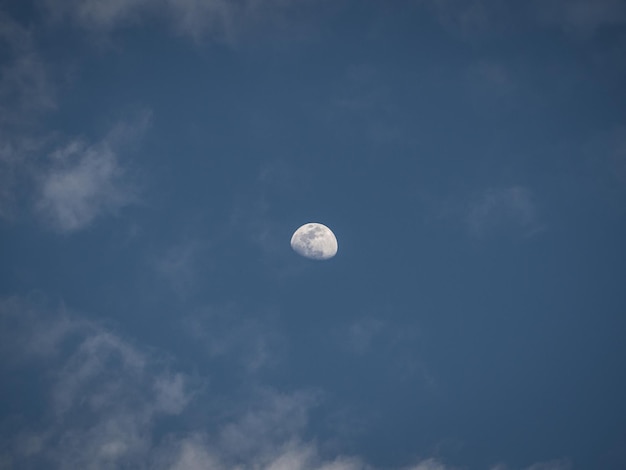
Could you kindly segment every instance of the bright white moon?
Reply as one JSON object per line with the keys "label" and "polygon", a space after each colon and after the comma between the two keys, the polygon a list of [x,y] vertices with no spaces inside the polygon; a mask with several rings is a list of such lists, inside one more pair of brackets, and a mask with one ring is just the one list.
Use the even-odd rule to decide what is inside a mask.
{"label": "bright white moon", "polygon": [[317,260],[325,260],[333,257],[337,252],[338,246],[336,238],[332,231],[324,225],[319,223],[307,223],[296,230],[291,239],[291,247],[299,254],[304,257]]}

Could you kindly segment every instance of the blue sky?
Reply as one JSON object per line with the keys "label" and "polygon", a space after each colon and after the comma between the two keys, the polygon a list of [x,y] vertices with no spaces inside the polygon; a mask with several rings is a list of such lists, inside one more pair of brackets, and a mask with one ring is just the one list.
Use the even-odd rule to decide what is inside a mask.
{"label": "blue sky", "polygon": [[[386,2],[337,0],[29,0],[0,3],[0,469],[311,470],[573,470],[626,468],[626,250],[626,4],[619,0],[553,0],[520,2],[436,0]],[[320,222],[332,228],[340,244],[336,258],[317,262],[299,257],[288,245],[293,231],[306,222]]]}

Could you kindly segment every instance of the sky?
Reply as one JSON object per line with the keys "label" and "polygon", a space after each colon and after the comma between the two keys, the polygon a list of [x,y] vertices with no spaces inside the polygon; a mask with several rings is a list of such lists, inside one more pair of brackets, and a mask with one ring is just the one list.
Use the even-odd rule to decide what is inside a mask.
{"label": "sky", "polygon": [[[0,469],[303,470],[616,470],[626,469],[626,3],[621,0],[397,0],[2,0],[0,10]],[[339,248],[336,257],[320,262],[301,257],[290,248],[292,232],[307,222],[323,223],[335,232]]]}

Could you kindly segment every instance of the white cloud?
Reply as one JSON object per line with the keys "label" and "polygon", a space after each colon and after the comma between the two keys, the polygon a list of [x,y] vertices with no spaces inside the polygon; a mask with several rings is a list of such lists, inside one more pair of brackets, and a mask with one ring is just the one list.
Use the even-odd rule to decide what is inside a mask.
{"label": "white cloud", "polygon": [[213,453],[210,446],[208,438],[200,433],[195,433],[177,441],[166,451],[162,451],[160,457],[157,462],[157,468],[172,470],[206,470],[204,469],[219,470],[226,468]]}
{"label": "white cloud", "polygon": [[[39,407],[27,411],[34,418],[25,423],[14,416],[3,416],[0,429],[6,429],[9,422],[11,432],[0,452],[0,468],[44,468],[102,470],[124,468],[160,470],[375,470],[358,456],[328,455],[313,441],[302,439],[307,430],[309,412],[319,399],[319,395],[307,391],[283,393],[267,388],[257,388],[241,400],[225,403],[222,399],[217,409],[208,392],[207,379],[194,378],[171,367],[172,362],[159,352],[141,347],[102,325],[63,311],[59,313],[34,306],[18,298],[0,300],[0,346],[12,352],[0,355],[0,366],[26,373],[21,377],[36,377],[25,394],[38,394],[37,403],[46,403],[48,407],[35,416]],[[403,470],[453,470],[447,464],[432,458],[426,458]],[[536,463],[525,470],[569,470],[567,461]],[[160,419],[167,415],[178,416],[179,423],[162,428]],[[44,348],[39,343],[48,330],[53,332]],[[18,407],[13,409],[16,415],[27,412]],[[187,420],[188,416],[202,416],[201,420]],[[207,414],[207,408],[217,411]]]}
{"label": "white cloud", "polygon": [[0,13],[0,45],[6,45],[7,57],[0,66],[0,178],[0,217],[12,219],[20,206],[26,205],[34,179],[37,186],[38,198],[36,204],[37,210],[56,231],[69,232],[84,228],[100,215],[113,212],[132,201],[135,195],[133,190],[124,181],[125,171],[118,158],[120,151],[144,129],[149,119],[147,112],[133,123],[123,123],[118,125],[99,143],[90,144],[80,139],[70,139],[69,143],[53,152],[49,161],[45,161],[39,157],[50,145],[52,133],[40,131],[37,126],[43,114],[56,108],[56,94],[47,65],[38,53],[32,33],[11,19]]}
{"label": "white cloud", "polygon": [[282,447],[298,440],[300,433],[305,429],[308,422],[308,413],[317,400],[316,394],[309,392],[281,393],[274,390],[260,388],[256,392],[254,397],[249,405],[249,409],[239,415],[220,429],[218,440],[222,455],[232,459],[244,457],[252,459],[256,456],[272,455],[278,442]]}
{"label": "white cloud", "polygon": [[406,470],[453,470],[449,467],[436,460],[436,459],[431,458],[423,461],[414,466]]}
{"label": "white cloud", "polygon": [[157,378],[154,383],[154,387],[156,398],[155,408],[169,414],[178,414],[182,412],[189,403],[192,397],[187,390],[187,382],[185,376],[179,372],[172,374],[165,374]]}
{"label": "white cloud", "polygon": [[158,462],[157,468],[172,470],[311,470],[366,470],[371,468],[359,459],[347,457],[340,457],[326,460],[322,458],[316,446],[299,442],[290,442],[274,449],[266,454],[259,454],[250,460],[235,459],[231,460],[222,458],[212,445],[209,437],[201,433],[196,433],[174,443],[171,449],[162,455]]}
{"label": "white cloud", "polygon": [[117,125],[101,142],[90,145],[79,139],[73,140],[65,146],[55,151],[50,155],[51,167],[47,169],[36,169],[39,186],[39,195],[36,206],[37,211],[52,228],[63,233],[73,232],[85,228],[101,215],[112,214],[136,200],[136,192],[126,179],[126,171],[119,161],[118,155],[127,142],[133,135],[143,131],[147,124],[148,118],[146,113],[137,123]]}
{"label": "white cloud", "polygon": [[[152,448],[151,434],[158,416],[181,413],[193,397],[192,379],[180,372],[172,373],[168,368],[166,359],[140,349],[127,340],[96,323],[81,319],[69,314],[43,311],[19,299],[11,299],[0,302],[1,340],[3,344],[9,343],[13,354],[3,357],[3,364],[12,367],[35,367],[47,371],[39,377],[37,392],[42,394],[41,400],[49,406],[37,420],[39,427],[15,431],[16,440],[10,459],[20,468],[42,465],[52,468],[77,468],[94,469],[119,468],[124,465],[143,469]],[[46,346],[42,348],[39,341],[52,331]]]}
{"label": "white cloud", "polygon": [[120,185],[124,172],[118,163],[116,153],[106,145],[98,145],[89,147],[80,141],[75,141],[55,153],[55,168],[43,176],[41,183],[41,192],[37,207],[39,211],[53,227],[61,232],[70,232],[83,228],[93,221],[100,214],[116,210],[129,202],[130,197],[126,190]]}
{"label": "white cloud", "polygon": [[329,462],[321,462],[316,450],[313,446],[299,445],[289,446],[277,455],[273,456],[271,460],[261,467],[265,470],[354,470],[367,468],[359,459],[339,458]]}

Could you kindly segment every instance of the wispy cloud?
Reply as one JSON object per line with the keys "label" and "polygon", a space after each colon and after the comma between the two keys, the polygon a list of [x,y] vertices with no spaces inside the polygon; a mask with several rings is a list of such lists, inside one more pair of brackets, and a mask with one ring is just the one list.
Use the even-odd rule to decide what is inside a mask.
{"label": "wispy cloud", "polygon": [[50,15],[57,20],[67,16],[81,26],[99,31],[108,30],[125,25],[134,20],[138,20],[144,9],[148,7],[151,3],[156,7],[162,8],[162,2],[152,2],[148,0],[113,0],[105,2],[98,0],[63,0],[59,1],[51,0],[45,0]]}
{"label": "wispy cloud", "polygon": [[256,311],[253,315],[244,313],[241,307],[236,305],[215,307],[207,307],[185,317],[184,324],[191,337],[201,343],[207,358],[214,360],[218,360],[228,357],[232,365],[238,369],[232,372],[239,374],[243,373],[250,377],[256,373],[276,366],[280,361],[285,345],[272,311]]}
{"label": "wispy cloud", "polygon": [[364,318],[353,323],[349,326],[345,335],[345,344],[348,348],[348,349],[357,354],[362,354],[369,352],[374,343],[375,339],[379,336],[386,325],[380,320],[373,318]]}
{"label": "wispy cloud", "polygon": [[[358,470],[376,469],[360,457],[322,452],[316,442],[304,438],[308,428],[310,411],[321,401],[318,393],[306,390],[282,392],[266,387],[252,387],[243,397],[227,399],[211,396],[210,377],[192,376],[176,368],[172,359],[162,352],[145,347],[98,323],[62,309],[58,311],[17,298],[0,299],[0,368],[18,373],[23,380],[2,384],[2,389],[11,388],[7,404],[13,411],[0,426],[0,436],[5,444],[0,451],[0,462],[8,468],[77,468],[95,470],[130,468],[158,470]],[[402,470],[450,470],[454,468],[436,459],[425,458]],[[526,470],[569,470],[566,460],[534,464]],[[28,413],[32,418],[27,425],[21,424],[19,414]],[[26,402],[10,399],[27,393],[33,399]],[[176,417],[166,429],[161,424],[166,416]],[[188,419],[193,416],[204,416],[205,420]],[[33,407],[31,403],[44,404]]]}
{"label": "wispy cloud", "polygon": [[[567,459],[555,459],[553,460],[533,463],[530,466],[524,467],[520,470],[570,470],[572,467],[571,462]],[[490,470],[514,470],[505,464],[498,464],[491,467],[490,466]]]}
{"label": "wispy cloud", "polygon": [[363,463],[360,459],[347,457],[339,457],[332,459],[323,459],[320,455],[318,448],[313,444],[308,444],[300,442],[289,442],[266,454],[257,455],[253,460],[239,462],[221,458],[219,453],[214,451],[207,436],[200,434],[194,434],[175,443],[171,452],[167,454],[161,461],[163,465],[156,468],[166,468],[170,470],[230,470],[234,469],[277,470],[367,470],[373,468]]}
{"label": "wispy cloud", "polygon": [[419,326],[413,322],[394,322],[389,320],[387,315],[361,315],[363,316],[335,330],[333,336],[334,341],[338,346],[341,352],[359,356],[368,361],[371,371],[382,376],[389,373],[392,380],[403,380],[417,378],[426,387],[436,387],[436,381],[419,352],[421,332]]}
{"label": "wispy cloud", "polygon": [[572,468],[570,461],[566,459],[556,459],[558,460],[553,460],[542,462],[538,462],[533,464],[524,470],[568,470]]}
{"label": "wispy cloud", "polygon": [[210,262],[205,255],[208,248],[208,242],[199,240],[184,240],[169,247],[163,250],[160,254],[153,256],[152,264],[156,270],[157,274],[167,282],[178,296],[183,297],[187,296],[197,285],[196,281],[199,276],[199,263],[205,266]]}
{"label": "wispy cloud", "polygon": [[474,0],[470,1],[448,0],[422,0],[418,2],[424,5],[431,10],[445,28],[451,32],[460,33],[464,35],[480,33],[492,28],[493,24],[493,20],[498,10],[496,2],[488,0]]}
{"label": "wispy cloud", "polygon": [[626,4],[621,0],[534,0],[533,5],[536,10],[538,20],[550,25],[554,25],[570,33],[574,33],[581,36],[590,36],[601,28],[613,25],[621,25],[626,23]]}
{"label": "wispy cloud", "polygon": [[38,210],[51,226],[61,232],[71,232],[83,228],[93,221],[100,214],[118,209],[130,201],[130,196],[121,183],[124,172],[118,162],[116,154],[107,144],[89,146],[79,141],[75,141],[53,154],[55,167],[41,178],[41,192],[37,206]]}
{"label": "wispy cloud", "polygon": [[452,467],[447,466],[443,464],[435,459],[431,458],[423,461],[419,463],[415,466],[409,468],[406,470],[452,470]]}
{"label": "wispy cloud", "polygon": [[28,175],[28,159],[43,146],[45,138],[34,134],[32,129],[42,115],[56,107],[56,94],[48,68],[38,52],[31,32],[0,12],[0,45],[3,51],[3,60],[0,66],[0,217],[9,219],[13,217],[19,204],[18,190]]}
{"label": "wispy cloud", "polygon": [[528,188],[521,186],[511,186],[511,187],[487,189],[468,203],[466,218],[469,230],[472,235],[479,237],[483,237],[506,233],[520,233],[525,236],[531,235],[541,228],[538,221],[536,209],[532,192]]}
{"label": "wispy cloud", "polygon": [[288,29],[292,17],[296,17],[306,10],[307,4],[320,4],[320,0],[240,0],[236,1],[222,0],[162,0],[157,2],[150,0],[115,0],[104,2],[97,0],[65,0],[59,1],[47,0],[48,12],[56,19],[68,18],[77,25],[92,32],[104,33],[157,18],[165,18],[176,31],[199,41],[207,37],[233,43],[248,29],[261,24],[270,24],[281,29]]}
{"label": "wispy cloud", "polygon": [[222,426],[218,433],[218,440],[221,453],[230,460],[241,458],[253,459],[257,456],[270,455],[275,452],[275,444],[286,445],[298,441],[300,433],[305,430],[308,423],[309,411],[318,401],[315,393],[303,391],[291,393],[280,393],[271,389],[260,388],[250,400],[250,408]]}
{"label": "wispy cloud", "polygon": [[[126,168],[119,158],[145,129],[149,121],[149,112],[132,121],[118,123],[100,142],[91,143],[81,138],[69,138],[67,143],[51,151],[52,142],[60,139],[51,131],[42,131],[39,126],[42,116],[57,107],[56,92],[50,68],[39,54],[33,32],[5,15],[0,13],[0,44],[6,45],[7,57],[0,66],[0,170],[0,217],[11,220],[17,208],[22,209],[30,204],[34,188],[36,211],[55,231],[68,233],[84,228],[101,215],[115,212],[135,199],[136,191],[129,184]],[[49,159],[40,158],[48,152]]]}
{"label": "wispy cloud", "polygon": [[[0,344],[7,349],[0,359],[0,366],[32,373],[43,370],[25,393],[39,393],[38,401],[49,404],[37,418],[37,427],[12,428],[10,434],[2,437],[10,444],[0,451],[0,459],[14,468],[82,468],[98,470],[111,468],[192,469],[231,469],[235,468],[288,469],[360,468],[352,458],[322,459],[315,444],[302,442],[301,434],[307,424],[309,410],[316,400],[315,394],[308,392],[281,393],[263,387],[245,398],[246,402],[223,408],[204,425],[172,428],[164,437],[159,430],[159,421],[163,416],[197,412],[199,408],[206,408],[206,380],[190,376],[171,367],[171,362],[166,355],[137,345],[108,328],[65,311],[54,312],[18,298],[0,300]],[[39,343],[51,331],[44,349]]]}
{"label": "wispy cloud", "polygon": [[[95,469],[114,468],[125,465],[143,469],[152,444],[150,432],[159,416],[180,414],[192,398],[195,390],[190,377],[180,372],[170,373],[166,358],[141,349],[112,331],[98,324],[64,312],[58,313],[43,310],[20,299],[3,299],[0,305],[0,323],[2,327],[2,343],[11,345],[11,355],[3,355],[2,366],[45,368],[46,372],[35,382],[42,387],[28,391],[43,394],[39,399],[48,405],[39,418],[40,428],[16,430],[10,437],[13,445],[9,458],[15,468],[31,468],[43,466],[50,468],[86,468]],[[47,338],[47,345],[42,349],[41,338]]]}
{"label": "wispy cloud", "polygon": [[8,49],[8,58],[4,57],[0,69],[0,129],[6,130],[8,126],[12,127],[29,123],[41,113],[56,106],[56,100],[55,91],[49,76],[49,72],[35,45],[32,33],[7,16],[0,12],[0,43]]}
{"label": "wispy cloud", "polygon": [[118,156],[128,143],[128,138],[141,133],[148,123],[148,114],[136,122],[119,124],[99,142],[91,145],[78,138],[50,154],[51,165],[48,169],[38,170],[39,195],[36,206],[37,211],[54,230],[63,233],[73,232],[88,226],[99,216],[114,213],[137,199],[136,189],[128,181],[126,171]]}

